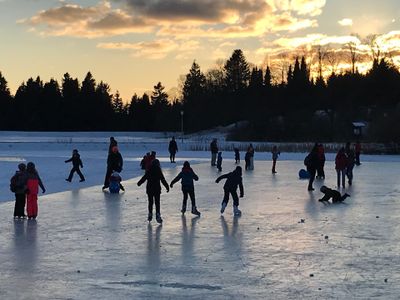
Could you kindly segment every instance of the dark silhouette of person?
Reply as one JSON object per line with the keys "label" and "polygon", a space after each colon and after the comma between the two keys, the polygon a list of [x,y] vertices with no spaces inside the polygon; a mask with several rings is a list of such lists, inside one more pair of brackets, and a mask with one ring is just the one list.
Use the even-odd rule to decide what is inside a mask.
{"label": "dark silhouette of person", "polygon": [[244,192],[242,180],[242,168],[238,165],[235,170],[232,172],[222,175],[216,179],[215,183],[219,183],[222,179],[226,179],[223,189],[224,189],[224,195],[223,200],[221,204],[221,211],[220,209],[221,214],[224,212],[229,200],[229,196],[231,193],[233,200],[233,211],[235,216],[240,216],[241,212],[238,207],[239,207],[239,198],[237,194],[237,189],[239,186],[240,194],[241,199],[244,195]]}
{"label": "dark silhouette of person", "polygon": [[357,166],[361,165],[360,160],[361,148],[361,144],[358,140],[355,145],[355,163]]}
{"label": "dark silhouette of person", "polygon": [[[122,171],[123,165],[123,160],[122,156],[119,151],[117,146],[113,146],[111,153],[108,154],[107,163],[107,169],[104,182],[103,190],[109,187],[109,181],[111,174],[115,171],[119,173]],[[121,185],[120,189],[124,190],[124,189]]]}
{"label": "dark silhouette of person", "polygon": [[306,166],[310,176],[308,186],[308,191],[314,191],[313,185],[314,179],[315,181],[316,172],[318,165],[319,162],[318,157],[318,143],[315,143],[314,147],[312,149],[308,155],[306,157],[304,161],[305,166]]}
{"label": "dark silhouette of person", "polygon": [[236,164],[240,163],[240,153],[238,148],[234,148],[235,158],[235,162]]}
{"label": "dark silhouette of person", "polygon": [[109,153],[111,153],[114,146],[118,146],[118,144],[114,137],[110,137],[110,141],[108,154]]}
{"label": "dark silhouette of person", "polygon": [[326,159],[325,156],[325,151],[323,145],[324,144],[318,144],[317,152],[318,154],[318,161],[317,174],[316,178],[319,179],[325,179],[324,167]]}
{"label": "dark silhouette of person", "polygon": [[211,143],[210,145],[211,157],[211,166],[216,166],[216,161],[217,155],[219,151],[217,143],[217,139],[214,138]]}
{"label": "dark silhouette of person", "polygon": [[80,168],[83,168],[83,164],[77,149],[74,149],[72,152],[72,157],[69,159],[65,161],[65,163],[72,162],[73,168],[72,168],[68,177],[66,180],[66,181],[71,182],[73,177],[74,172],[75,172],[79,175],[80,179],[80,182],[84,182],[85,180],[84,176],[81,171]]}
{"label": "dark silhouette of person", "polygon": [[171,163],[175,163],[175,156],[178,151],[178,148],[177,143],[174,137],[172,137],[171,142],[170,140],[168,150],[170,154],[170,161]]}
{"label": "dark silhouette of person", "polygon": [[15,192],[15,197],[14,218],[24,218],[25,216],[25,204],[26,200],[27,184],[28,177],[27,175],[26,166],[23,162],[18,165],[18,169],[13,177],[15,178],[15,187],[14,194]]}
{"label": "dark silhouette of person", "polygon": [[343,195],[339,194],[341,193],[337,191],[329,188],[325,186],[320,187],[320,191],[324,194],[323,198],[319,199],[320,202],[328,202],[332,197],[332,203],[338,203],[342,202],[348,197],[350,197],[350,195],[346,193]]}
{"label": "dark silhouette of person", "polygon": [[355,153],[351,146],[350,142],[347,142],[345,147],[345,151],[347,158],[347,163],[346,174],[348,178],[348,184],[351,185],[352,185],[353,179],[353,171],[355,164],[356,160],[355,157]]}
{"label": "dark silhouette of person", "polygon": [[169,187],[161,170],[160,163],[158,159],[154,159],[151,164],[150,168],[139,181],[137,184],[139,186],[147,180],[146,189],[146,193],[148,197],[148,219],[149,223],[152,220],[153,204],[155,204],[156,210],[156,221],[161,224],[163,221],[161,217],[160,206],[161,182],[169,193]]}

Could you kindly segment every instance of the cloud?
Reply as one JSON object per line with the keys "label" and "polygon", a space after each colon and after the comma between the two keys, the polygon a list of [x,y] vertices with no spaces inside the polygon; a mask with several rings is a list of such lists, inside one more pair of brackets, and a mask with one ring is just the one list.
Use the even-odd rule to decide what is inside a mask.
{"label": "cloud", "polygon": [[317,16],[321,14],[323,8],[326,4],[326,0],[292,0],[290,6],[291,9],[300,15]]}
{"label": "cloud", "polygon": [[353,24],[353,20],[348,18],[344,18],[344,19],[338,21],[338,24],[342,26],[352,26]]}
{"label": "cloud", "polygon": [[196,50],[200,47],[200,43],[197,41],[184,41],[180,42],[168,39],[161,39],[157,40],[144,42],[132,43],[98,43],[97,48],[112,50],[125,50],[132,51],[132,55],[135,57],[141,57],[155,60],[164,58],[168,55],[179,50],[179,53],[176,58],[180,59],[189,58],[189,54],[193,53]]}

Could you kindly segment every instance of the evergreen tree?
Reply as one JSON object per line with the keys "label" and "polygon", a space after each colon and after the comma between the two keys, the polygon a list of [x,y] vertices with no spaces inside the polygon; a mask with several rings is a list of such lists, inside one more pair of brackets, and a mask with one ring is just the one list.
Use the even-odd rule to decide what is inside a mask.
{"label": "evergreen tree", "polygon": [[231,92],[242,90],[247,87],[250,79],[250,71],[249,66],[243,54],[242,50],[238,49],[234,50],[232,55],[225,64],[226,80],[226,86],[228,91]]}
{"label": "evergreen tree", "polygon": [[6,82],[5,76],[4,78],[1,72],[0,73],[0,128],[3,129],[11,129],[12,127],[10,123],[9,123],[11,115],[12,96],[11,96],[7,81]]}

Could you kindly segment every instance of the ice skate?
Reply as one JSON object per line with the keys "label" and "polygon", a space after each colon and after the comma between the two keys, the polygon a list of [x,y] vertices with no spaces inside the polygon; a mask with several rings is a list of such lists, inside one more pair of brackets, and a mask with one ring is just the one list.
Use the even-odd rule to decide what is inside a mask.
{"label": "ice skate", "polygon": [[221,214],[223,214],[227,205],[224,201],[221,206],[221,211],[220,209]]}
{"label": "ice skate", "polygon": [[148,222],[150,222],[152,221],[152,213],[149,213],[148,216],[148,220],[147,218]]}
{"label": "ice skate", "polygon": [[162,224],[163,221],[160,214],[158,212],[156,215],[156,221],[161,224]]}
{"label": "ice skate", "polygon": [[237,216],[241,216],[241,212],[238,208],[238,206],[234,206],[233,209],[234,215]]}
{"label": "ice skate", "polygon": [[193,207],[191,211],[191,213],[195,215],[200,216],[201,214],[197,209],[196,207]]}
{"label": "ice skate", "polygon": [[183,205],[181,211],[182,214],[185,214],[186,210],[186,206]]}

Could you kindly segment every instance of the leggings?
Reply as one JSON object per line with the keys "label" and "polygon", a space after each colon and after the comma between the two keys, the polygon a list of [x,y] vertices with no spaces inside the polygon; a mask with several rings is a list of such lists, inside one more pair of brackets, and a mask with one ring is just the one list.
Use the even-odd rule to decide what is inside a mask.
{"label": "leggings", "polygon": [[239,206],[239,198],[236,190],[232,191],[227,189],[224,189],[224,197],[222,203],[228,204],[229,200],[229,194],[231,194],[233,199],[233,205],[235,206]]}
{"label": "leggings", "polygon": [[155,193],[157,194],[148,194],[148,210],[149,214],[152,214],[153,208],[153,203],[155,203],[156,210],[156,214],[160,214],[160,193]]}

